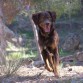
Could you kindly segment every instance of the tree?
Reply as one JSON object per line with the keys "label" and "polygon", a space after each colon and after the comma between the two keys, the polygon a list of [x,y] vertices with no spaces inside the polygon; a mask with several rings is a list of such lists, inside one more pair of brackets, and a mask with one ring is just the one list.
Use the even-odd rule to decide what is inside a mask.
{"label": "tree", "polygon": [[[13,18],[17,15],[19,11],[24,10],[25,10],[25,7],[28,12],[30,19],[31,22],[33,26],[33,31],[34,33],[36,41],[38,41],[38,39],[36,39],[37,38],[36,35],[37,37],[36,32],[36,28],[34,28],[34,25],[32,21],[31,20],[32,18],[31,17],[32,13],[36,13],[36,12],[49,10],[54,11],[56,11],[57,17],[60,18],[64,13],[70,16],[69,17],[71,20],[71,16],[74,12],[75,10],[75,14],[78,9],[79,11],[80,3],[79,5],[79,0],[62,0],[64,1],[60,0],[0,0],[0,16],[3,17],[4,20],[7,25],[7,23],[10,24],[12,22]],[[71,2],[71,4],[66,4],[69,2]],[[31,8],[30,10],[28,9]],[[81,1],[82,3],[82,0]]]}
{"label": "tree", "polygon": [[[32,16],[32,12],[29,12],[29,10],[27,8],[29,8],[29,6],[34,6],[35,3],[37,3],[37,0],[31,0],[33,1],[27,0],[1,0],[0,4],[1,3],[0,9],[1,7],[0,11],[1,9],[0,13],[1,11],[2,17],[3,18],[5,23],[7,24],[11,24],[11,23],[13,19],[18,13],[20,11],[26,8],[26,10],[28,10],[28,14],[31,22],[32,24],[34,35],[36,42],[36,44],[39,52],[38,39],[37,34],[36,27],[34,27],[34,25],[32,21],[31,14]],[[39,0],[39,2],[40,2],[40,1]],[[11,12],[8,12],[9,11]],[[39,53],[40,55],[40,52]]]}

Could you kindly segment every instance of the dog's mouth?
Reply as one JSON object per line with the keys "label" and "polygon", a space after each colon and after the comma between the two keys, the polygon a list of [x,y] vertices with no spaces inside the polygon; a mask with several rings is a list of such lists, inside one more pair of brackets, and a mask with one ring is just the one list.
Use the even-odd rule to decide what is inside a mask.
{"label": "dog's mouth", "polygon": [[51,24],[50,23],[46,23],[44,29],[45,32],[47,33],[51,32],[50,31]]}
{"label": "dog's mouth", "polygon": [[51,22],[50,21],[46,21],[40,24],[40,25],[43,30],[45,33],[49,33],[51,28]]}

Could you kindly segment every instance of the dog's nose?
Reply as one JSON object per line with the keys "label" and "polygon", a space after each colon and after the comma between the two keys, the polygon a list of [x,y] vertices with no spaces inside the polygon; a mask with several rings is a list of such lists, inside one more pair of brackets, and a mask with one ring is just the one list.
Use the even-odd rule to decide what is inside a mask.
{"label": "dog's nose", "polygon": [[47,27],[49,24],[50,23],[46,23]]}
{"label": "dog's nose", "polygon": [[45,22],[43,22],[47,25],[49,25],[51,22],[49,20],[45,20]]}

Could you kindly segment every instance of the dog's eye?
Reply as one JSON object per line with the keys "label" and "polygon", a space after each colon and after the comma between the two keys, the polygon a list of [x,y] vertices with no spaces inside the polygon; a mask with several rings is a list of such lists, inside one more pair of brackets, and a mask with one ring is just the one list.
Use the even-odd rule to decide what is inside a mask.
{"label": "dog's eye", "polygon": [[38,21],[40,22],[38,23],[42,23],[44,20],[44,19],[42,19]]}

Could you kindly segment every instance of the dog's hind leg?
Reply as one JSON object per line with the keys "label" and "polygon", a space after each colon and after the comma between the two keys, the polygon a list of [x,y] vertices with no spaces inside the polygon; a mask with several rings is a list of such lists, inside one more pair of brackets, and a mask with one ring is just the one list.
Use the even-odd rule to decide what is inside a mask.
{"label": "dog's hind leg", "polygon": [[53,59],[53,70],[56,77],[59,77],[59,67],[58,69],[59,65],[59,59],[58,48],[56,48],[54,52],[54,55],[52,61]]}

